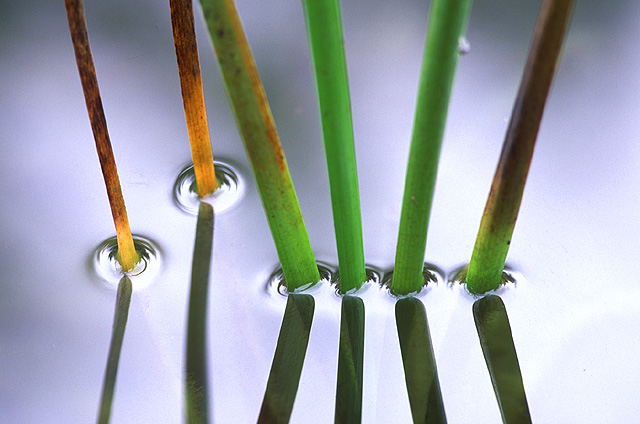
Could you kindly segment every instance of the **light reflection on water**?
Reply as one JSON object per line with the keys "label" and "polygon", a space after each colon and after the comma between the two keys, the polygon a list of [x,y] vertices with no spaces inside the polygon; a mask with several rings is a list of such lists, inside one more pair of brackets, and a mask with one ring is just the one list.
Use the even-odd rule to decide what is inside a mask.
{"label": "light reflection on water", "polygon": [[[638,295],[633,278],[615,278],[613,269],[638,275],[640,179],[637,123],[640,59],[628,42],[638,38],[639,5],[631,1],[579,3],[541,131],[509,257],[527,279],[514,290],[501,291],[510,318],[534,422],[634,422],[637,416],[626,394],[640,391],[637,379],[623,379],[620,364],[600,358],[607,353],[634,366],[629,353],[639,348],[627,329],[640,318],[632,303],[621,301]],[[4,365],[0,414],[1,422],[89,422],[95,416],[113,312],[113,293],[96,288],[84,261],[100,242],[114,233],[67,31],[64,7],[3,1],[0,31],[1,110],[0,197],[6,202],[0,217],[2,235],[0,317],[0,355]],[[120,370],[113,422],[180,422],[184,320],[196,220],[175,208],[170,195],[177,173],[190,157],[166,4],[86,1],[89,29],[110,132],[133,231],[148,235],[163,248],[162,268],[153,283],[134,293]],[[474,49],[461,58],[446,132],[426,257],[447,271],[469,260],[537,12],[537,2],[475,2],[467,36]],[[366,261],[385,271],[392,266],[426,16],[426,4],[353,1],[343,5],[361,191]],[[278,260],[251,177],[240,206],[216,218],[209,327],[213,408],[216,422],[251,422],[257,417],[284,308],[283,298],[266,296],[263,287]],[[317,257],[335,263],[335,247],[318,121],[301,8],[276,1],[270,9],[239,3],[272,107]],[[499,422],[499,417],[471,317],[472,298],[457,288],[439,284],[424,295],[449,422]],[[393,317],[393,298],[380,288],[371,285],[361,292],[366,308],[364,422],[397,422],[410,420]],[[329,283],[316,291],[316,316],[292,422],[332,421],[340,303]],[[202,25],[197,24],[214,154],[249,169]],[[587,394],[608,408],[583,408],[584,388],[607,387]],[[595,338],[606,339],[607,346],[588,342]],[[603,295],[603,286],[617,284]]]}

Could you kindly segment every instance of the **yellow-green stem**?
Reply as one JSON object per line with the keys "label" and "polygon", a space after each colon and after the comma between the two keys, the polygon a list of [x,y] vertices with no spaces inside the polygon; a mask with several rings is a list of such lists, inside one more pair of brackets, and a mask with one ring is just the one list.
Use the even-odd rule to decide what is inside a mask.
{"label": "yellow-green stem", "polygon": [[233,1],[229,0],[201,0],[205,18],[223,76],[226,89],[245,148],[254,173],[265,212],[286,280],[288,290],[292,291],[300,287],[318,282],[320,278],[298,202],[281,145],[261,81]]}

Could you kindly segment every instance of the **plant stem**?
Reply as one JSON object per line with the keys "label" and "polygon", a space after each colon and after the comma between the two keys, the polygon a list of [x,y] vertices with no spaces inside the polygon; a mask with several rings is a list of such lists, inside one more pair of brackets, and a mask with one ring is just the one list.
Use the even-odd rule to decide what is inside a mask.
{"label": "plant stem", "polygon": [[315,78],[318,95],[331,194],[342,294],[359,288],[366,279],[359,194],[351,109],[339,1],[335,0],[303,0]]}
{"label": "plant stem", "polygon": [[117,257],[124,271],[129,272],[140,260],[139,256],[135,249],[117,172],[116,165],[107,129],[106,120],[102,104],[88,37],[84,9],[82,0],[64,0],[77,64],[93,133],[105,183],[116,230],[118,245],[118,253]]}
{"label": "plant stem", "polygon": [[258,419],[258,424],[288,424],[291,415],[298,387],[308,343],[313,318],[315,303],[312,296],[303,294],[289,294],[283,319],[260,413]]}
{"label": "plant stem", "polygon": [[406,297],[397,301],[395,309],[397,329],[405,374],[405,378],[411,409],[414,424],[430,423],[439,424],[446,424],[445,412],[429,330],[424,304],[418,299],[414,297]]}
{"label": "plant stem", "polygon": [[473,314],[482,350],[489,372],[504,424],[522,424],[531,423],[531,419],[518,360],[514,344],[511,330],[505,306],[500,297],[493,295],[489,295],[473,303]]}
{"label": "plant stem", "polygon": [[458,57],[459,40],[463,36],[471,7],[471,0],[432,0],[415,115],[413,132],[408,161],[396,254],[392,290],[399,294],[406,294],[417,291],[423,286],[422,270],[424,265],[427,232],[435,185],[439,158],[446,121],[449,101]]}
{"label": "plant stem", "polygon": [[345,424],[360,423],[362,414],[363,375],[364,336],[365,314],[364,304],[361,298],[345,295],[342,300],[337,380],[335,415],[334,424]]}
{"label": "plant stem", "polygon": [[130,305],[132,290],[131,280],[125,275],[121,279],[118,285],[116,303],[112,333],[102,390],[99,414],[97,424],[109,424],[119,362],[128,315]]}
{"label": "plant stem", "polygon": [[213,207],[205,202],[200,202],[192,264],[191,282],[188,317],[185,380],[186,385],[185,389],[187,414],[187,423],[192,424],[204,424],[209,422],[207,379],[206,332],[206,324],[209,282],[214,226],[214,212]]}
{"label": "plant stem", "polygon": [[320,278],[289,171],[262,84],[260,79],[241,24],[233,0],[202,0],[203,11],[223,76],[227,93],[252,167],[265,212],[287,283],[289,293],[306,284],[318,282]]}
{"label": "plant stem", "polygon": [[518,94],[515,103],[499,161],[485,208],[466,277],[467,289],[473,293],[481,293],[495,289],[499,286],[519,209],[539,127],[550,87],[557,64],[562,43],[572,10],[573,0],[544,0],[536,25],[534,35]]}
{"label": "plant stem", "polygon": [[217,187],[205,105],[194,24],[194,14],[191,0],[170,0],[171,19],[184,108],[191,148],[198,193],[201,198],[213,193]]}

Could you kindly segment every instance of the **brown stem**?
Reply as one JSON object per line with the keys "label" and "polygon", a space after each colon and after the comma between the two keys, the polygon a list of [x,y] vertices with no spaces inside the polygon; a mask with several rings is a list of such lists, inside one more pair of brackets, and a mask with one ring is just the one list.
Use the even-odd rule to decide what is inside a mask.
{"label": "brown stem", "polygon": [[140,259],[135,249],[130,229],[113,153],[107,129],[106,121],[99,91],[95,69],[90,49],[83,4],[81,0],[65,0],[65,5],[78,68],[98,154],[110,204],[116,230],[118,243],[118,258],[125,272],[131,270]]}
{"label": "brown stem", "polygon": [[172,27],[184,107],[190,142],[199,197],[203,197],[213,193],[217,188],[210,140],[197,47],[194,25],[194,14],[191,0],[170,0],[171,17]]}
{"label": "brown stem", "polygon": [[545,104],[557,64],[565,32],[567,28],[574,0],[544,0],[536,25],[533,40],[501,154],[483,216],[466,278],[467,285],[470,291],[480,293],[497,288],[501,281],[501,277],[520,205]]}

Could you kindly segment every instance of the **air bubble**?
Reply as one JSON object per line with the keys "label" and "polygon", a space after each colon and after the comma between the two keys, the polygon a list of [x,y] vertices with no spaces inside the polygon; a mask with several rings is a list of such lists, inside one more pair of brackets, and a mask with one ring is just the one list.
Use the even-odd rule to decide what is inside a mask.
{"label": "air bubble", "polygon": [[458,42],[458,51],[459,55],[464,55],[469,53],[471,49],[471,46],[467,38],[464,35],[459,37]]}

